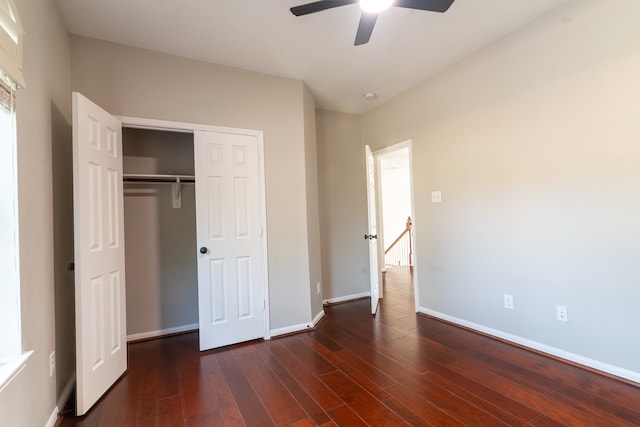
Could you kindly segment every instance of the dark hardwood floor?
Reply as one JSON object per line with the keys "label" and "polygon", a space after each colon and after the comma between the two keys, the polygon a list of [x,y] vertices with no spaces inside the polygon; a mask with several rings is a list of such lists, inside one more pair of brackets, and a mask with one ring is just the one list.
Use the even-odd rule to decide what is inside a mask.
{"label": "dark hardwood floor", "polygon": [[369,299],[326,307],[326,315],[315,331],[272,340],[247,343],[215,351],[199,352],[196,333],[131,344],[129,348],[129,371],[84,418],[65,417],[59,426],[123,426],[157,427],[168,426],[386,426],[523,425],[546,426],[603,426],[640,425],[640,388],[557,361],[415,313],[409,274],[389,271],[385,286],[385,297],[375,318],[369,314]]}

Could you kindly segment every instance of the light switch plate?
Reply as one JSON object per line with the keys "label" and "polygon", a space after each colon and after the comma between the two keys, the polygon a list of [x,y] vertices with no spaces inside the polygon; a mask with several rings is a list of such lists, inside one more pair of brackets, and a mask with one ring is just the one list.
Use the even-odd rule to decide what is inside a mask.
{"label": "light switch plate", "polygon": [[514,303],[513,296],[509,294],[504,294],[504,308],[512,310],[514,309]]}
{"label": "light switch plate", "polygon": [[439,203],[443,200],[442,199],[441,191],[432,191],[431,198],[432,196],[432,203]]}

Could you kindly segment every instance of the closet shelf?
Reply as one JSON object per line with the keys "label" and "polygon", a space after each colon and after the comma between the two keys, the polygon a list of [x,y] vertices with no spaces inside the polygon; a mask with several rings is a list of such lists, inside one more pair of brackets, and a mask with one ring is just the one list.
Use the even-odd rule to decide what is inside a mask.
{"label": "closet shelf", "polygon": [[192,183],[196,181],[194,175],[184,175],[162,174],[123,174],[123,182],[128,183]]}

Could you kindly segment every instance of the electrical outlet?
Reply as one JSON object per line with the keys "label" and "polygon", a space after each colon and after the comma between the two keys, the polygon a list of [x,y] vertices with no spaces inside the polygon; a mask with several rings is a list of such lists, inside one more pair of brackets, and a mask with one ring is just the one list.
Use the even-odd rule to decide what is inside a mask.
{"label": "electrical outlet", "polygon": [[322,283],[318,282],[317,281],[316,288],[317,295],[320,295],[321,291],[321,284]]}
{"label": "electrical outlet", "polygon": [[52,377],[55,371],[55,351],[54,351],[50,353],[49,362],[50,360],[50,369],[49,376]]}
{"label": "electrical outlet", "polygon": [[514,309],[514,305],[513,296],[509,294],[504,294],[504,308],[512,310]]}
{"label": "electrical outlet", "polygon": [[567,306],[557,305],[557,320],[563,322],[568,322],[568,315]]}
{"label": "electrical outlet", "polygon": [[432,199],[432,203],[441,203],[442,199],[441,191],[432,191],[432,195],[431,193]]}

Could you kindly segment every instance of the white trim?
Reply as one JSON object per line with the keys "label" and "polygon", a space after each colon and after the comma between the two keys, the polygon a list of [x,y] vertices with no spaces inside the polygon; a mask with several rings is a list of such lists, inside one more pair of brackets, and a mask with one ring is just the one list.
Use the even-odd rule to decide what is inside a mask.
{"label": "white trim", "polygon": [[420,307],[418,312],[459,325],[517,344],[585,366],[622,378],[630,380],[640,384],[640,373],[632,371],[592,359],[573,353],[531,340],[488,327],[461,319],[432,310]]}
{"label": "white trim", "polygon": [[0,393],[8,386],[11,381],[16,378],[21,371],[25,368],[28,360],[33,354],[33,351],[29,351],[21,354],[17,356],[8,358],[0,363]]}
{"label": "white trim", "polygon": [[323,311],[322,309],[314,318],[312,321],[312,326],[315,327],[316,327],[320,320],[324,317],[325,313],[324,309]]}
{"label": "white trim", "polygon": [[75,372],[71,377],[60,395],[58,399],[57,404],[45,426],[46,427],[54,427],[56,423],[60,413],[63,409],[72,392],[76,382]]}
{"label": "white trim", "polygon": [[266,201],[266,177],[264,157],[264,133],[260,130],[256,130],[236,128],[181,122],[143,118],[127,116],[114,116],[121,121],[122,127],[176,132],[193,133],[197,131],[216,132],[220,133],[250,135],[256,135],[258,142],[260,207],[261,223],[263,266],[264,308],[265,321],[264,322],[264,340],[270,339],[273,331],[269,331],[270,317],[270,311],[269,290],[267,230]]}
{"label": "white trim", "polygon": [[74,388],[76,383],[76,378],[75,373],[73,373],[59,397],[57,404],[58,408],[58,412],[62,411]]}
{"label": "white trim", "polygon": [[249,135],[262,135],[263,131],[252,129],[247,129],[227,127],[193,123],[143,118],[127,116],[116,116],[121,122],[123,127],[130,128],[177,132],[190,133],[197,131],[202,131],[224,133]]}
{"label": "white trim", "polygon": [[257,134],[258,142],[259,176],[259,198],[261,222],[262,264],[263,287],[264,303],[264,324],[265,326],[263,339],[267,340],[271,338],[271,332],[269,328],[270,320],[270,309],[269,286],[268,277],[269,279],[268,260],[267,227],[266,204],[267,197],[266,188],[266,176],[264,156],[264,136],[262,130]]}
{"label": "white trim", "polygon": [[[417,240],[415,207],[413,166],[413,157],[412,138],[384,148],[377,150],[373,153],[376,160],[377,168],[379,164],[379,157],[404,148],[408,149],[409,164],[410,198],[412,224],[413,252],[413,284],[415,307],[415,312],[419,311],[419,304],[418,267],[416,260],[418,260],[417,251]],[[378,221],[383,221],[382,208],[384,201],[380,192],[380,196],[378,199],[380,207],[380,215]],[[384,227],[378,227],[379,231],[378,234],[383,236],[384,242]],[[382,259],[383,271],[385,270],[384,257],[384,248],[382,248]],[[380,181],[381,177],[379,173],[377,180],[378,187],[381,188]]]}
{"label": "white trim", "polygon": [[314,328],[318,323],[325,315],[325,311],[321,310],[314,318],[310,323],[299,324],[287,327],[276,329],[270,331],[270,338],[293,333],[299,332],[310,329]]}
{"label": "white trim", "polygon": [[179,333],[186,332],[199,329],[199,323],[187,325],[177,327],[159,330],[127,335],[127,342],[160,337],[166,335],[174,334]]}
{"label": "white trim", "polygon": [[[7,286],[2,292],[3,304],[6,308],[0,317],[2,326],[7,330],[6,336],[1,339],[0,354],[0,392],[7,383],[17,375],[16,366],[25,363],[29,356],[23,351],[22,342],[21,274],[20,265],[20,227],[18,179],[18,146],[15,105],[13,111],[7,113],[10,124],[10,143],[5,145],[2,150],[3,154],[8,161],[4,166],[10,170],[10,176],[4,185],[5,196],[9,199],[12,212],[9,215],[9,220],[4,228],[9,228],[12,235],[13,245],[4,256],[13,260],[12,267],[5,272],[8,277]],[[0,66],[0,75],[2,71]]]}
{"label": "white trim", "polygon": [[355,294],[339,297],[323,300],[323,304],[332,304],[345,302],[359,299],[372,296],[371,295],[370,290],[369,292],[359,293],[360,294]]}
{"label": "white trim", "polygon": [[58,419],[58,415],[60,411],[59,406],[55,406],[57,407],[54,407],[53,411],[45,425],[45,427],[54,427]]}
{"label": "white trim", "polygon": [[309,329],[313,328],[314,325],[310,322],[308,323],[304,323],[290,326],[282,328],[274,329],[270,331],[270,339],[278,336],[283,335],[299,332]]}

